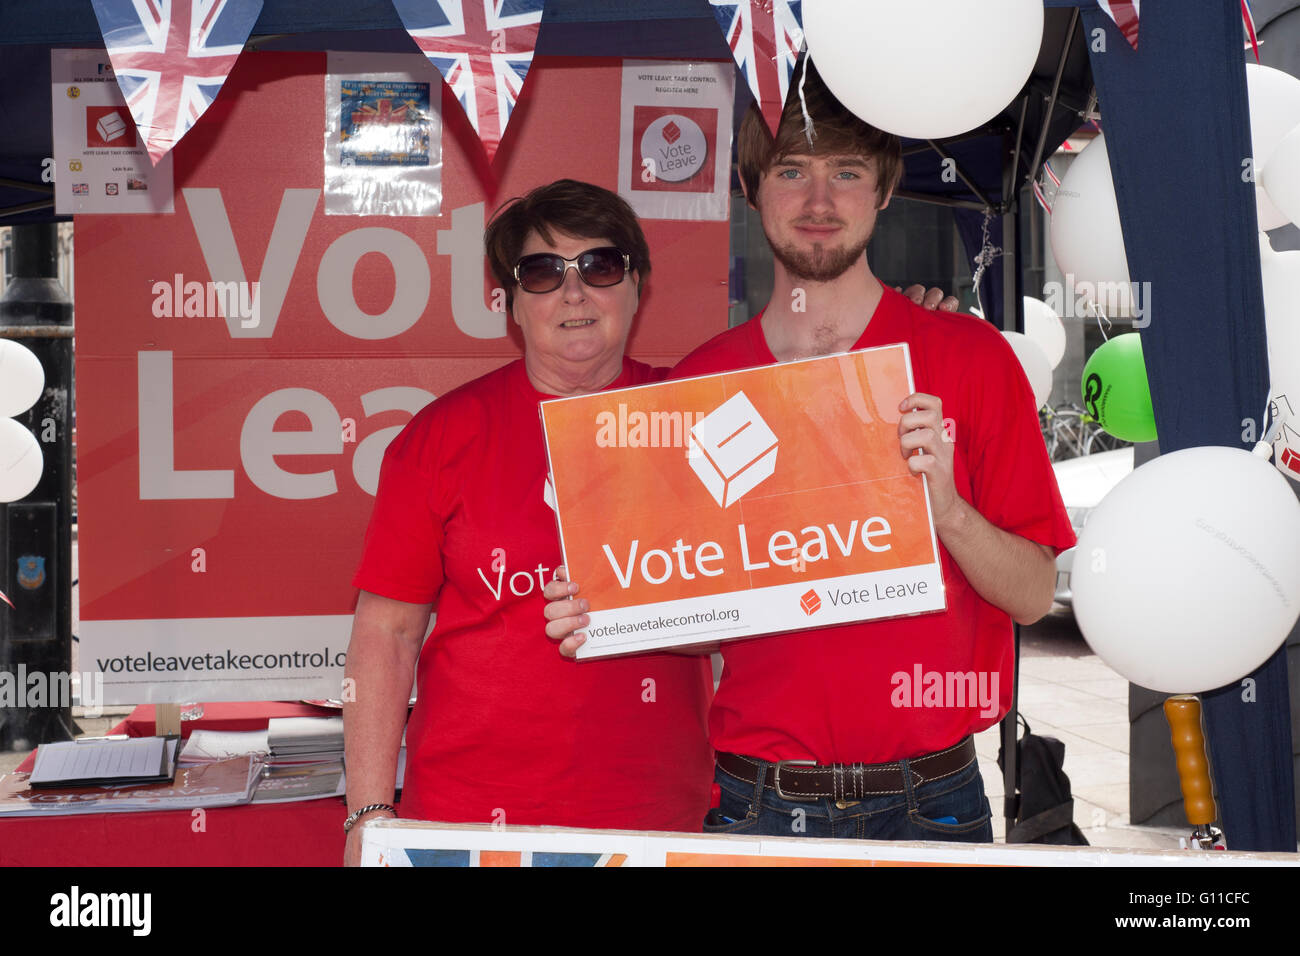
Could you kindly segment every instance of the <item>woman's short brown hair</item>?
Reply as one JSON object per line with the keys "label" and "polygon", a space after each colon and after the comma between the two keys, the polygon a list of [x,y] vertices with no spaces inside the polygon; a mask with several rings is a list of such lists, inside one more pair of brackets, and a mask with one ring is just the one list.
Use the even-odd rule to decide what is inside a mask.
{"label": "woman's short brown hair", "polygon": [[528,235],[535,231],[545,243],[554,244],[552,230],[575,237],[606,239],[630,257],[630,268],[637,271],[639,294],[651,270],[648,243],[635,213],[626,201],[616,194],[599,186],[569,179],[563,179],[535,188],[524,196],[511,199],[495,213],[484,234],[485,251],[494,275],[505,291],[507,308],[512,307],[516,282],[513,271]]}
{"label": "woman's short brown hair", "polygon": [[738,171],[750,204],[755,203],[761,178],[774,164],[788,156],[803,154],[858,154],[874,160],[878,186],[878,207],[897,185],[902,175],[901,143],[898,137],[871,126],[852,113],[838,101],[821,80],[814,65],[808,68],[803,94],[812,123],[813,145],[809,146],[805,133],[805,124],[799,89],[805,57],[791,79],[789,94],[782,112],[777,134],[774,139],[757,105],[752,105],[742,120],[738,134]]}

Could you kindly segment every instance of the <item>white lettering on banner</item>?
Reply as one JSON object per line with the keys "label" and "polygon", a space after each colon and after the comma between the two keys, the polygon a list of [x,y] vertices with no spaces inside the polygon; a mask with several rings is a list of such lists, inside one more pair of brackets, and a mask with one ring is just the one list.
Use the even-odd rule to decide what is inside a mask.
{"label": "white lettering on banner", "polygon": [[[263,260],[251,313],[260,317],[256,325],[244,326],[237,316],[226,314],[226,324],[231,338],[271,338],[273,334],[320,195],[320,189],[285,189]],[[182,190],[200,248],[213,282],[245,283],[246,274],[220,190],[216,188],[187,188]]]}
{"label": "white lettering on banner", "polygon": [[[359,487],[371,495],[376,495],[383,455],[391,441],[405,426],[399,425],[378,430],[364,439],[357,447],[353,457],[352,468],[354,477]],[[433,394],[421,388],[404,386],[393,386],[366,393],[361,398],[362,408],[367,417],[389,411],[404,411],[413,416],[435,399]]]}
{"label": "white lettering on banner", "polygon": [[[323,313],[328,321],[343,333],[362,340],[379,340],[399,335],[416,324],[428,303],[431,285],[429,264],[419,246],[409,235],[392,229],[373,227],[350,231],[332,242],[322,257],[317,275],[317,295]],[[392,267],[395,277],[393,298],[386,311],[372,316],[360,309],[355,300],[353,277],[358,261],[370,251],[386,256]]]}
{"label": "white lettering on banner", "polygon": [[506,333],[506,317],[504,313],[494,311],[485,304],[483,295],[484,283],[483,262],[484,202],[452,210],[452,230],[437,230],[437,254],[451,256],[451,281],[450,306],[454,323],[465,334],[475,338],[488,339],[504,337]]}
{"label": "white lettering on banner", "polygon": [[[287,473],[274,461],[277,455],[338,455],[343,451],[340,416],[332,403],[318,392],[302,388],[287,388],[275,391],[260,399],[248,413],[240,433],[240,456],[249,478],[258,488],[275,497],[297,500],[325,497],[338,492],[333,469],[309,474]],[[292,411],[303,412],[311,423],[310,431],[275,431],[275,425],[281,416]]]}
{"label": "white lettering on banner", "polygon": [[[259,489],[274,497],[293,500],[324,497],[338,492],[333,468],[309,475],[283,471],[275,461],[278,455],[341,454],[344,450],[341,420],[333,403],[318,392],[303,388],[285,388],[265,396],[250,409],[240,432],[240,458],[248,477]],[[234,497],[234,471],[229,469],[179,471],[175,470],[172,351],[142,351],[138,353],[140,500],[214,499]],[[359,487],[371,495],[376,493],[382,457],[390,441],[404,426],[390,426],[366,437],[353,452],[352,473]],[[359,398],[367,417],[389,411],[417,412],[435,398],[431,393],[416,387],[396,386],[369,391]],[[275,431],[275,425],[281,415],[295,411],[305,414],[312,425],[309,431]]]}
{"label": "white lettering on banner", "polygon": [[139,494],[141,500],[190,499],[228,499],[234,497],[234,475],[231,469],[181,471],[175,470],[172,351],[142,352],[138,354],[139,440]]}
{"label": "white lettering on banner", "polygon": [[[430,264],[415,239],[399,231],[381,227],[367,227],[348,232],[333,241],[322,257],[317,271],[317,294],[322,311],[331,324],[349,336],[367,340],[390,338],[409,329],[417,322],[428,304],[431,287]],[[483,242],[485,204],[481,202],[451,210],[452,229],[437,231],[437,253],[451,258],[450,307],[454,323],[462,333],[478,339],[503,338],[506,334],[506,315],[488,307],[484,299]],[[285,189],[261,267],[252,313],[260,317],[257,325],[243,328],[237,316],[225,316],[231,338],[271,338],[274,331],[319,199],[319,189]],[[182,191],[212,281],[244,283],[246,273],[219,188],[187,188]],[[377,252],[388,258],[394,269],[394,299],[385,312],[373,317],[357,308],[351,280],[356,264],[366,252]]]}

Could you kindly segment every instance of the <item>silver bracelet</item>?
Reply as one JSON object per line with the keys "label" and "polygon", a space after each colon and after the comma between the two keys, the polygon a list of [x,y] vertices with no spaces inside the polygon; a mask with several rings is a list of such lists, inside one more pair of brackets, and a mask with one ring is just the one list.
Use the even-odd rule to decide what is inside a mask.
{"label": "silver bracelet", "polygon": [[371,812],[378,810],[386,810],[396,814],[396,808],[390,804],[384,803],[375,803],[359,808],[349,815],[343,824],[344,833],[349,832],[361,817]]}

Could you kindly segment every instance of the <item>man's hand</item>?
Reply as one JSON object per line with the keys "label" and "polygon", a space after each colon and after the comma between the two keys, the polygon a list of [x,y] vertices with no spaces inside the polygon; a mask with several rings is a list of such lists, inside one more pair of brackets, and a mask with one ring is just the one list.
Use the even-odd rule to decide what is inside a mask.
{"label": "man's hand", "polygon": [[575,597],[580,587],[567,579],[567,568],[559,567],[556,572],[556,579],[546,584],[542,593],[548,602],[544,609],[544,615],[548,621],[545,630],[548,637],[559,642],[559,650],[562,656],[574,659],[577,650],[586,640],[586,635],[576,631],[590,623],[588,601]]}
{"label": "man's hand", "polygon": [[954,449],[951,432],[945,428],[940,398],[924,393],[913,393],[899,405],[903,414],[899,422],[900,448],[912,474],[926,474],[935,529],[939,539],[979,595],[1024,626],[1037,621],[1050,609],[1055,588],[1055,555],[1052,549],[993,525],[956,492],[953,467]]}
{"label": "man's hand", "polygon": [[915,284],[902,291],[897,286],[894,291],[900,291],[916,304],[930,310],[939,310],[951,312],[957,311],[960,303],[956,297],[948,296],[941,289],[933,287],[926,291],[920,284]]}
{"label": "man's hand", "polygon": [[958,496],[955,487],[953,468],[954,448],[944,425],[941,399],[936,396],[918,392],[908,396],[900,405],[900,411],[904,413],[899,421],[900,449],[912,474],[926,474],[936,527],[942,525],[957,503]]}

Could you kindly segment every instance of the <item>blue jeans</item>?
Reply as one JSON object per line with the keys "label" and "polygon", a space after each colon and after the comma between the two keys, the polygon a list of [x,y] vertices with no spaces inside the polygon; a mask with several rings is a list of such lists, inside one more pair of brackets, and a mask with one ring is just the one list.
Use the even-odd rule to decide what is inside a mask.
{"label": "blue jeans", "polygon": [[[781,799],[772,788],[743,781],[715,767],[715,780],[721,791],[720,806],[708,814],[703,829],[704,833],[909,841],[993,842],[991,814],[976,760],[971,763],[958,773],[913,787],[910,773],[905,770],[904,792],[867,797],[857,801],[835,801],[827,797],[793,801]],[[765,776],[766,765],[760,765],[759,777]],[[955,818],[956,823],[940,822],[943,818]]]}

